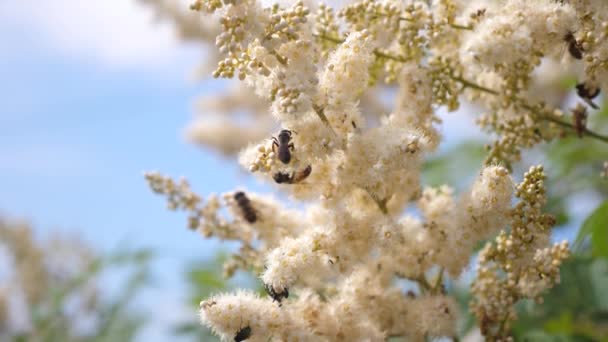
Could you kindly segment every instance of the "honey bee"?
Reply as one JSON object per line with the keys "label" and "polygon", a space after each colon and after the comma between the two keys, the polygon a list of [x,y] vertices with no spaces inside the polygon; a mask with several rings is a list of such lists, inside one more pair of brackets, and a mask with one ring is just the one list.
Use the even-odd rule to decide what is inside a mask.
{"label": "honey bee", "polygon": [[583,48],[581,44],[576,40],[572,31],[568,31],[564,36],[563,40],[568,44],[568,50],[571,56],[576,59],[582,59],[583,55]]}
{"label": "honey bee", "polygon": [[277,155],[279,160],[285,164],[289,163],[291,159],[291,153],[294,149],[294,145],[291,141],[292,137],[292,131],[283,129],[279,134],[278,138],[272,137],[273,141],[272,148],[274,152],[275,147],[279,150]]}
{"label": "honey bee", "polygon": [[598,96],[600,92],[600,88],[592,82],[583,82],[576,85],[577,95],[587,103],[588,105],[597,110],[599,108],[592,100]]}
{"label": "honey bee", "polygon": [[265,284],[264,285],[265,289],[269,295],[273,300],[277,302],[281,305],[281,301],[285,298],[289,298],[289,292],[287,288],[283,289],[283,291],[277,292],[272,286]]}
{"label": "honey bee", "polygon": [[234,200],[236,201],[242,212],[243,216],[247,222],[252,223],[256,223],[258,216],[256,212],[252,206],[251,202],[244,192],[240,191],[234,194]]}
{"label": "honey bee", "polygon": [[290,174],[289,173],[281,172],[279,171],[272,176],[276,183],[280,184],[284,183],[289,184],[293,184],[298,183],[302,181],[308,177],[312,173],[312,169],[310,165],[299,171],[295,171]]}
{"label": "honey bee", "polygon": [[244,341],[250,337],[252,332],[252,330],[250,326],[248,326],[241,328],[236,334],[233,341],[237,342],[241,342]]}

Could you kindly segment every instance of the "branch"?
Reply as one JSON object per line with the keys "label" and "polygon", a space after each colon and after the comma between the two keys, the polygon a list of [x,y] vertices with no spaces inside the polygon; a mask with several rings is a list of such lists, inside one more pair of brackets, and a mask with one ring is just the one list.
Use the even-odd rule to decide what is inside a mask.
{"label": "branch", "polygon": [[393,55],[383,52],[378,49],[374,49],[374,51],[373,52],[376,57],[381,58],[389,59],[404,63],[408,61],[409,60],[401,56],[397,56]]}
{"label": "branch", "polygon": [[[453,80],[462,84],[465,88],[469,88],[496,96],[500,95],[500,92],[483,86],[458,76],[450,75]],[[572,124],[551,116],[539,112],[530,105],[524,104],[523,107],[535,113],[540,119],[551,122],[577,132],[577,128]],[[378,58],[382,58],[394,60],[400,62],[407,62],[408,60],[400,56],[395,56],[381,51],[376,48],[373,52]],[[586,126],[583,131],[583,133],[588,136],[594,138],[603,142],[608,143],[608,136],[603,135],[590,130]],[[313,34],[314,37],[340,44],[345,41],[337,37],[334,37],[323,34]],[[464,29],[466,27],[460,27]]]}
{"label": "branch", "polygon": [[471,26],[467,26],[455,24],[449,24],[452,28],[464,30],[473,30],[473,27]]}
{"label": "branch", "polygon": [[333,42],[337,44],[341,44],[345,41],[337,37],[335,37],[322,33],[320,34],[313,34],[313,37]]}
{"label": "branch", "polygon": [[451,78],[456,81],[462,84],[465,88],[469,88],[488,93],[494,95],[499,95],[500,93],[499,92],[482,86],[474,83],[465,79],[461,77],[450,75]]}
{"label": "branch", "polygon": [[322,122],[332,131],[335,136],[337,136],[337,134],[333,129],[330,124],[324,112],[324,108],[318,105],[313,103],[313,105],[312,105],[315,112]]}
{"label": "branch", "polygon": [[432,285],[431,285],[423,274],[419,277],[415,279],[414,279],[425,292],[428,292],[433,293],[433,289]]}
{"label": "branch", "polygon": [[[389,54],[378,49],[374,49],[373,52],[376,57],[381,58],[389,59],[404,63],[409,61],[409,60],[401,56],[397,56]],[[324,40],[330,41],[337,44],[341,44],[345,41],[337,37],[330,36],[323,34],[313,34],[314,37]]]}
{"label": "branch", "polygon": [[[563,121],[555,117],[541,113],[536,109],[528,104],[524,103],[522,107],[532,112],[536,115],[543,120],[551,122],[563,127],[576,131],[578,130],[573,124]],[[498,91],[488,88],[482,86],[470,81],[460,77],[451,76],[452,79],[462,84],[466,88],[470,88],[496,96],[500,94]],[[594,138],[604,142],[608,143],[608,136],[602,135],[590,130],[585,126],[583,132],[587,135]]]}
{"label": "branch", "polygon": [[435,281],[435,283],[432,288],[432,292],[434,293],[441,292],[443,283],[443,278],[445,269],[442,267]]}

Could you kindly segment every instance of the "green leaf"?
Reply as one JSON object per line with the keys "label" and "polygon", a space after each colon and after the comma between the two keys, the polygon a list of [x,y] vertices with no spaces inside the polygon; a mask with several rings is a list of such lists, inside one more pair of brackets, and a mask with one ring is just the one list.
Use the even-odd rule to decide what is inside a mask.
{"label": "green leaf", "polygon": [[605,290],[608,286],[608,259],[603,258],[599,259],[595,259],[593,263],[590,265],[589,274],[590,280],[593,287],[594,310],[593,314],[597,316],[598,319],[602,318],[608,320],[608,315],[604,315],[608,312],[608,291]]}
{"label": "green leaf", "polygon": [[221,277],[221,276],[212,271],[204,270],[193,270],[189,275],[191,282],[203,287],[220,289],[226,287],[225,281]]}
{"label": "green leaf", "polygon": [[608,200],[602,203],[584,222],[580,230],[574,245],[575,251],[581,251],[588,236],[591,240],[591,251],[593,256],[598,257],[608,257]]}
{"label": "green leaf", "polygon": [[546,322],[544,326],[545,331],[554,334],[558,333],[571,334],[574,332],[572,313],[568,311],[563,311],[559,316]]}
{"label": "green leaf", "polygon": [[465,141],[437,155],[426,161],[424,165],[423,176],[425,183],[433,186],[437,186],[444,184],[462,185],[466,184],[466,179],[474,175],[470,169],[471,165],[481,166],[485,155],[485,150],[481,142],[469,140],[471,141]]}
{"label": "green leaf", "polygon": [[559,85],[565,90],[570,90],[574,88],[577,85],[578,81],[577,77],[574,75],[567,75],[567,76],[560,79],[559,81]]}

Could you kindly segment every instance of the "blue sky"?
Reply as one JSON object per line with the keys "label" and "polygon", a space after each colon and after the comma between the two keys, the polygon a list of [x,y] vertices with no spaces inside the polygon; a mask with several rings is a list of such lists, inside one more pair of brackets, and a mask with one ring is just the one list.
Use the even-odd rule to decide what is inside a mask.
{"label": "blue sky", "polygon": [[186,143],[180,133],[191,117],[191,104],[196,95],[213,90],[216,84],[187,82],[188,75],[196,66],[201,54],[198,47],[178,43],[167,26],[155,24],[148,12],[132,3],[108,1],[112,4],[63,0],[49,4],[26,0],[0,3],[0,134],[0,213],[9,217],[29,219],[35,226],[38,236],[42,238],[57,230],[76,233],[98,249],[108,251],[122,244],[133,247],[151,247],[159,253],[154,265],[157,280],[154,288],[146,292],[143,302],[148,303],[155,320],[140,340],[161,341],[170,339],[161,332],[173,318],[188,315],[180,308],[184,292],[181,278],[185,263],[211,256],[219,244],[201,238],[186,229],[184,216],[167,211],[163,200],[150,192],[142,176],[143,171],[155,169],[174,176],[186,175],[199,193],[221,192],[247,181],[236,165],[212,153]]}

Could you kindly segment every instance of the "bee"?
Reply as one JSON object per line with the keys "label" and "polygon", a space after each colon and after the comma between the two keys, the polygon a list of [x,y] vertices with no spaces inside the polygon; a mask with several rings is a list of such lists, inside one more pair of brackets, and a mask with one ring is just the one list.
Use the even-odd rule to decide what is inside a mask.
{"label": "bee", "polygon": [[576,85],[576,89],[577,95],[593,108],[597,110],[599,108],[592,100],[599,95],[600,91],[599,87],[591,82],[583,82]]}
{"label": "bee", "polygon": [[309,164],[307,167],[299,171],[295,171],[290,174],[289,173],[281,172],[279,171],[272,176],[276,183],[280,184],[284,183],[291,184],[299,183],[305,179],[311,174],[312,170],[311,166]]}
{"label": "bee", "polygon": [[485,15],[486,11],[486,9],[484,8],[482,8],[470,14],[470,17],[473,19],[479,19]]}
{"label": "bee", "polygon": [[575,129],[579,138],[582,138],[586,130],[587,116],[587,108],[580,104],[578,104],[576,108],[572,109],[573,119],[573,123],[575,127]]}
{"label": "bee", "polygon": [[240,191],[234,194],[234,200],[236,201],[242,212],[243,216],[247,222],[251,223],[255,223],[258,217],[256,212],[252,206],[251,202],[244,192]]}
{"label": "bee", "polygon": [[217,304],[217,302],[215,301],[201,301],[199,304],[199,308],[202,309],[206,309],[211,307]]}
{"label": "bee", "polygon": [[287,288],[284,288],[283,291],[278,292],[270,285],[264,284],[265,289],[271,298],[275,301],[279,303],[279,307],[281,305],[281,301],[285,298],[289,298],[289,292]]}
{"label": "bee", "polygon": [[276,183],[280,184],[284,183],[288,183],[288,184],[292,183],[294,173],[291,174],[282,172],[279,171],[273,175],[273,179],[274,179]]}
{"label": "bee", "polygon": [[278,158],[282,163],[287,164],[291,161],[291,152],[295,149],[294,145],[291,141],[292,137],[292,131],[284,129],[285,130],[281,130],[278,136],[278,140],[276,137],[272,137],[273,141],[272,146],[273,151],[275,150],[275,146],[278,150]]}
{"label": "bee", "polygon": [[237,342],[241,342],[244,341],[250,337],[252,332],[252,330],[250,326],[248,326],[241,328],[236,334],[233,341]]}
{"label": "bee", "polygon": [[581,44],[576,40],[572,31],[568,31],[564,36],[563,40],[568,44],[568,50],[571,56],[576,59],[582,59],[583,55],[583,48]]}

